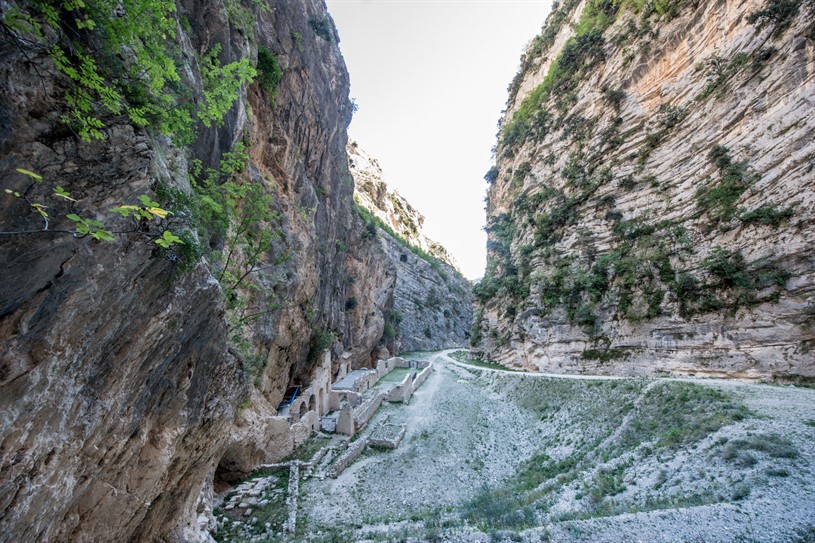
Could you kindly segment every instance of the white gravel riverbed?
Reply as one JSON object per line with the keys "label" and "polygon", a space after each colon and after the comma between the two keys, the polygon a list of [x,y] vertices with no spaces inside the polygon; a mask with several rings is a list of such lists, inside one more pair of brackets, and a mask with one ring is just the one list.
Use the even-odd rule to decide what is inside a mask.
{"label": "white gravel riverbed", "polygon": [[[371,424],[387,414],[389,423],[406,424],[406,436],[396,451],[368,451],[336,479],[309,479],[300,486],[302,539],[313,541],[450,541],[665,542],[756,542],[801,543],[815,541],[815,390],[720,380],[573,379],[504,372],[463,366],[441,353],[431,353],[436,369],[407,405],[384,405]],[[716,388],[749,410],[749,415],[668,448],[655,438],[646,443],[632,443],[626,436],[647,423],[657,389],[678,382]],[[578,464],[561,468],[507,501],[508,509],[524,503],[525,521],[507,524],[506,511],[491,511],[490,500],[518,490],[518,475],[533,457],[544,454],[553,463],[578,457]],[[534,401],[530,403],[530,391],[540,390]]]}

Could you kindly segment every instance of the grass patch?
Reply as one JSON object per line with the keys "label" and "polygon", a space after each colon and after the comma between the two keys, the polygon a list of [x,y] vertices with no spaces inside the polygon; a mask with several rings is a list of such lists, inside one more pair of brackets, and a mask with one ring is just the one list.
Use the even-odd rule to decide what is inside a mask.
{"label": "grass patch", "polygon": [[315,453],[323,447],[327,442],[327,440],[313,436],[294,449],[291,455],[285,458],[283,461],[288,461],[297,460],[307,462],[313,457]]}
{"label": "grass patch", "polygon": [[[217,508],[214,512],[215,517],[223,520],[223,527],[213,536],[218,543],[225,543],[233,541],[247,541],[259,536],[265,536],[266,532],[265,524],[269,523],[275,532],[280,532],[287,520],[286,493],[288,488],[289,472],[288,468],[276,468],[268,470],[259,470],[242,481],[253,480],[263,477],[275,476],[277,480],[257,498],[268,501],[265,505],[253,505],[251,514],[248,518],[243,515],[245,509],[235,508],[227,511],[223,508]],[[233,495],[227,494],[225,504]],[[250,522],[254,517],[257,522]]]}
{"label": "grass patch", "polygon": [[495,363],[472,357],[468,351],[460,351],[451,352],[449,356],[457,361],[465,364],[488,369],[508,371],[514,372],[517,371]]}
{"label": "grass patch", "polygon": [[[620,496],[626,489],[625,471],[639,462],[632,457],[622,460],[622,455],[661,456],[697,442],[724,426],[743,419],[749,415],[748,410],[717,389],[689,383],[659,382],[642,395],[647,381],[637,380],[604,381],[536,378],[516,380],[499,391],[503,396],[517,398],[518,405],[539,415],[544,423],[558,428],[560,420],[592,422],[569,424],[568,440],[564,443],[559,433],[540,447],[548,453],[538,453],[519,465],[514,476],[499,488],[484,487],[474,499],[462,505],[463,517],[483,529],[521,529],[533,525],[546,515],[555,495],[566,486],[579,479],[588,481],[578,494],[579,509],[568,513],[558,520],[587,518],[673,506],[679,503],[712,503],[718,499],[713,494],[672,497],[663,503],[628,502]],[[548,451],[568,445],[571,452],[560,458],[552,457]],[[614,465],[603,465],[620,458]],[[620,434],[613,433],[622,426]]]}
{"label": "grass patch", "polygon": [[746,419],[750,414],[749,410],[742,405],[734,403],[728,395],[716,389],[689,383],[673,382],[664,382],[653,387],[643,399],[639,407],[640,416],[636,418],[623,434],[622,439],[625,447],[632,447],[647,441],[656,441],[656,447],[675,448],[699,440],[725,426]]}
{"label": "grass patch", "polygon": [[751,451],[764,453],[771,458],[778,459],[796,459],[799,455],[799,451],[789,440],[777,434],[755,434],[744,439],[730,440],[724,448],[722,454],[723,458],[741,467],[750,467],[759,461]]}

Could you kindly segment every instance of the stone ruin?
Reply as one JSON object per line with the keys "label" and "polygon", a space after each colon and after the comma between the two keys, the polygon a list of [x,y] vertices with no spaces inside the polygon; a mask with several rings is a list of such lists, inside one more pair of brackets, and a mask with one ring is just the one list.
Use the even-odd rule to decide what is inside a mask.
{"label": "stone ruin", "polygon": [[[300,478],[316,478],[337,477],[361,455],[368,446],[383,449],[396,449],[406,433],[406,425],[390,423],[388,415],[383,416],[374,427],[366,428],[383,402],[407,404],[416,390],[434,369],[430,361],[413,361],[398,357],[378,361],[375,369],[357,369],[349,371],[348,364],[342,364],[336,382],[330,383],[331,363],[330,353],[326,352],[311,384],[302,390],[288,405],[282,406],[274,422],[285,422],[289,431],[282,434],[295,446],[303,443],[316,432],[323,431],[319,435],[327,439],[326,445],[317,450],[308,461],[295,460],[256,466],[255,471],[288,470],[288,482],[285,489],[279,485],[279,475],[261,475],[235,486],[220,507],[221,513],[216,515],[217,529],[223,529],[229,522],[231,529],[250,539],[257,537],[271,537],[278,532],[295,533],[297,518],[299,484]],[[258,510],[268,506],[280,507],[284,504],[287,512],[285,523],[277,526],[259,519]],[[396,381],[380,382],[397,368],[406,370],[404,377]],[[335,434],[334,438],[326,434]]]}

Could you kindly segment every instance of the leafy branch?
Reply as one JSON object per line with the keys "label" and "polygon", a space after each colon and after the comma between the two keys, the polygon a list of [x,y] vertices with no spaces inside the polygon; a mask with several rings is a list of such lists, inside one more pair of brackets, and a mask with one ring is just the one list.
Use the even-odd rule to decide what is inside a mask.
{"label": "leafy branch", "polygon": [[[35,172],[22,168],[17,168],[16,171],[26,176],[32,180],[23,192],[7,188],[3,192],[13,198],[24,200],[32,211],[39,217],[43,224],[42,228],[18,231],[0,231],[0,235],[9,236],[32,234],[68,234],[75,238],[82,238],[88,236],[94,239],[104,241],[113,241],[115,234],[135,232],[146,222],[154,220],[160,221],[166,218],[170,213],[146,195],[139,196],[140,205],[125,205],[113,208],[109,211],[118,214],[125,218],[132,217],[136,223],[134,229],[129,231],[111,231],[99,220],[82,217],[75,212],[74,205],[79,202],[61,186],[55,186],[50,194],[55,202],[61,200],[69,203],[70,210],[65,216],[73,225],[73,229],[50,229],[51,217],[48,210],[54,205],[46,205],[44,201],[38,201],[30,195],[34,187],[43,182],[43,177]],[[167,249],[174,244],[184,244],[180,238],[167,230],[153,242]]]}

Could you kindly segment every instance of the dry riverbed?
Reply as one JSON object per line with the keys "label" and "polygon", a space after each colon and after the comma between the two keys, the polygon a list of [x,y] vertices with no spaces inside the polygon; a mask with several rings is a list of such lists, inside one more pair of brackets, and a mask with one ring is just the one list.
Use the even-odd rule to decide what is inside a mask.
{"label": "dry riverbed", "polygon": [[442,353],[422,353],[434,361],[435,370],[407,405],[385,405],[370,424],[372,429],[386,415],[389,424],[406,424],[405,438],[396,450],[368,450],[336,479],[312,477],[300,482],[299,509],[296,534],[259,537],[256,541],[408,541],[705,542],[758,542],[801,543],[815,541],[815,390],[735,382],[638,379],[574,379],[505,372],[462,365]]}

